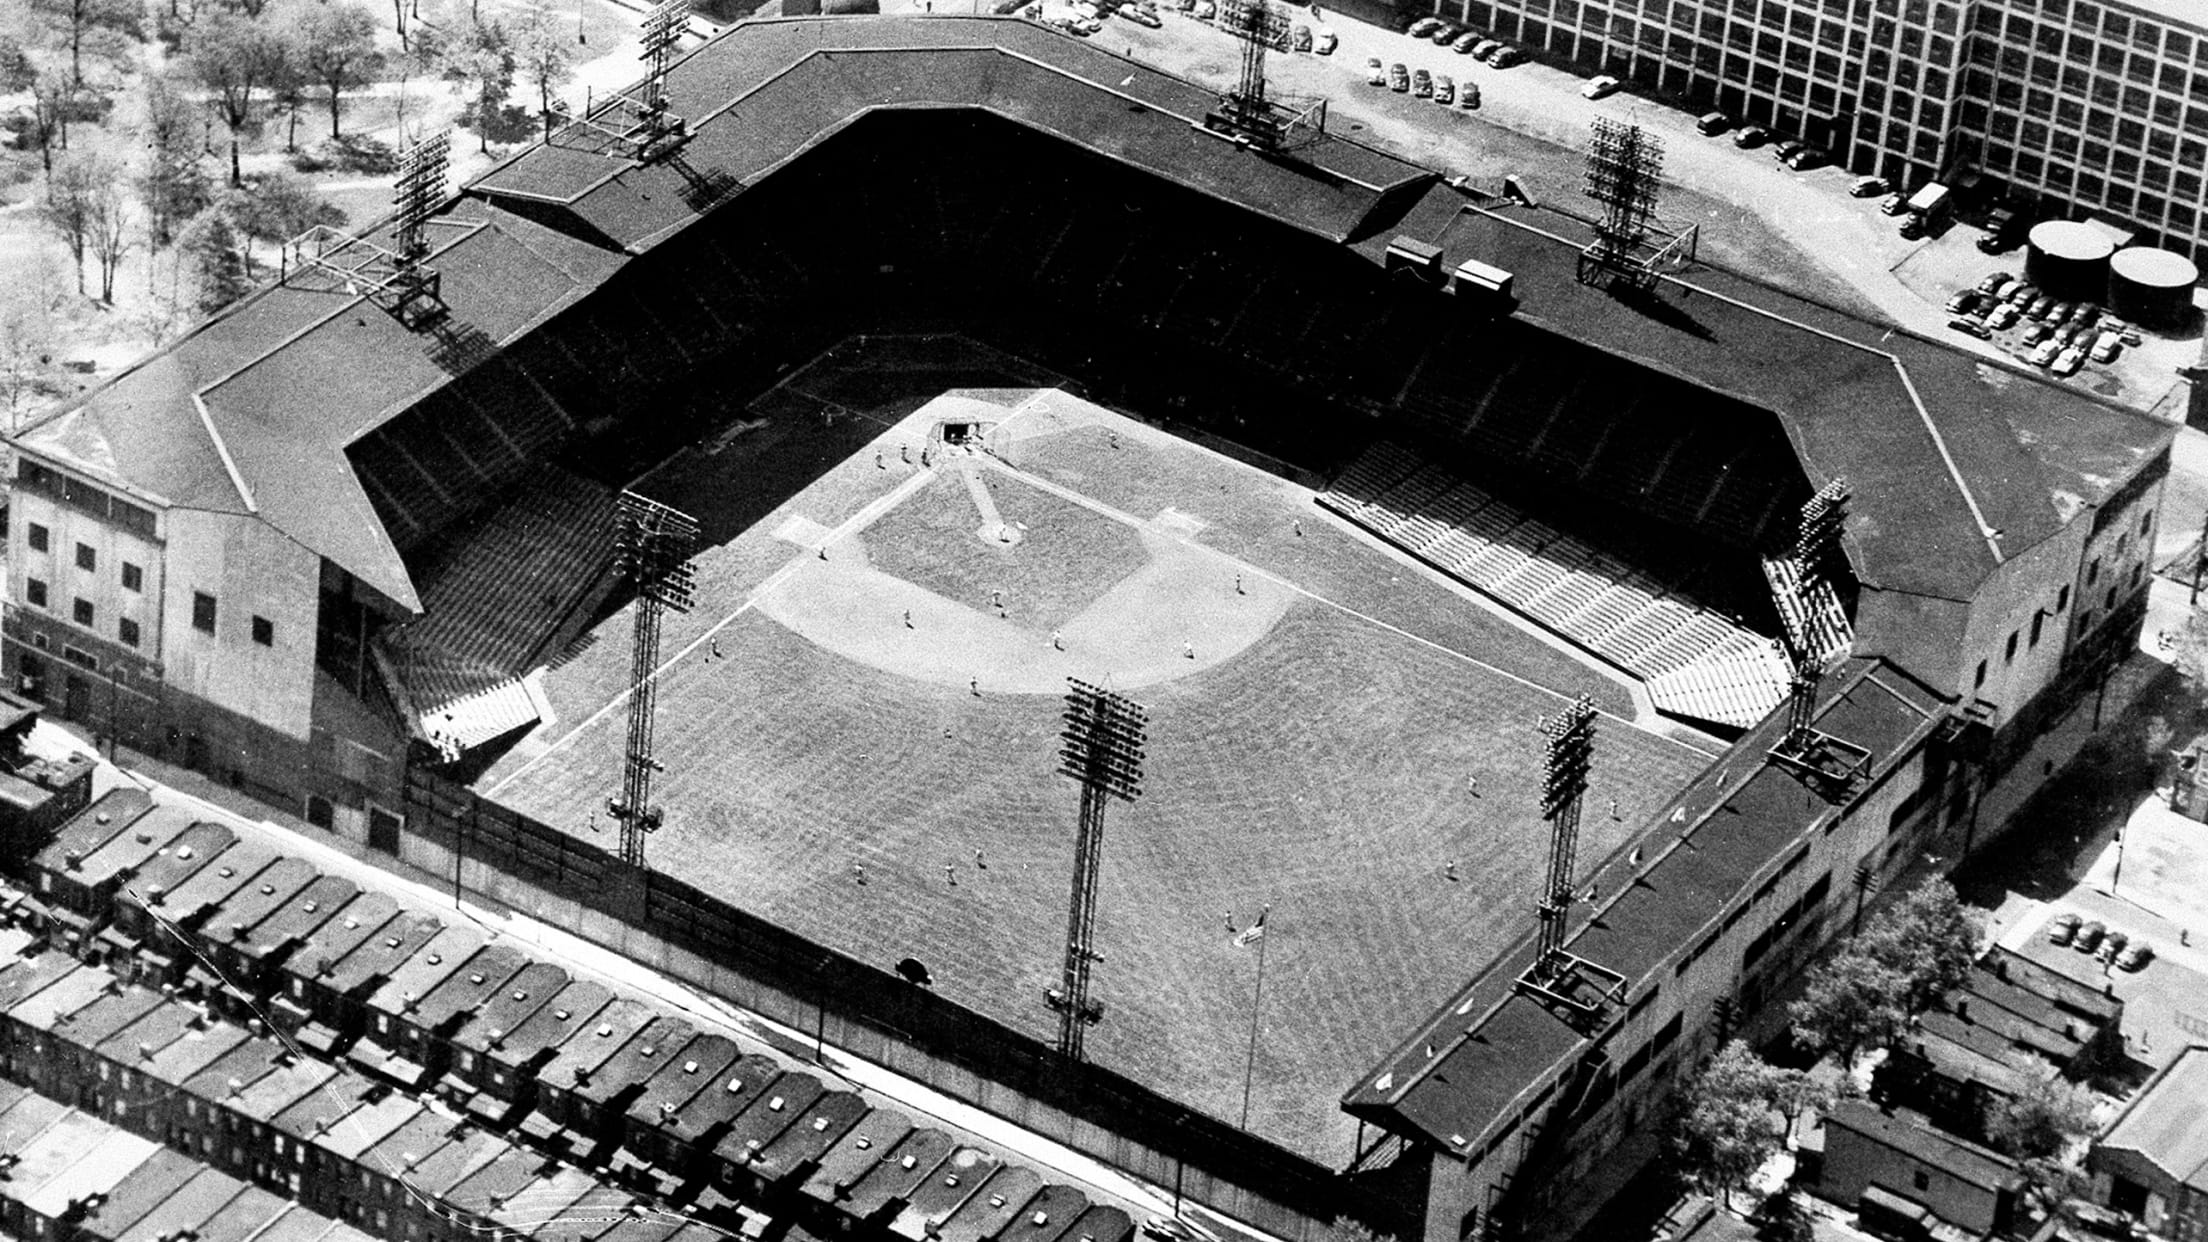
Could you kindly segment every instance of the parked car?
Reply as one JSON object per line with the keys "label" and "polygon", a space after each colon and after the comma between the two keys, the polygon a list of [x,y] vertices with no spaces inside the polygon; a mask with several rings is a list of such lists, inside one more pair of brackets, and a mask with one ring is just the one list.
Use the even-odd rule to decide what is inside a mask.
{"label": "parked car", "polygon": [[1482,99],[1481,90],[1477,83],[1467,81],[1460,85],[1459,103],[1462,108],[1468,110],[1477,110],[1481,107]]}
{"label": "parked car", "polygon": [[1712,112],[1701,115],[1697,120],[1696,127],[1699,133],[1705,136],[1713,136],[1723,133],[1734,125],[1733,119],[1723,112]]}
{"label": "parked car", "polygon": [[2060,352],[2060,343],[2051,339],[2045,339],[2031,349],[2026,359],[2033,365],[2045,368],[2051,365]]}
{"label": "parked car", "polygon": [[1798,140],[1785,140],[1773,149],[1775,158],[1782,162],[1789,160],[1800,151],[1807,149],[1807,144]]}
{"label": "parked car", "polygon": [[1610,75],[1600,75],[1584,83],[1580,91],[1583,97],[1590,100],[1599,100],[1617,92],[1622,85],[1619,79]]}
{"label": "parked car", "polygon": [[1757,125],[1748,125],[1738,130],[1734,135],[1732,140],[1735,146],[1744,149],[1751,149],[1762,145],[1770,140],[1771,134],[1769,130]]}
{"label": "parked car", "polygon": [[2090,356],[2093,361],[2104,364],[2114,361],[2120,354],[2122,347],[2120,340],[2114,333],[2100,332],[2090,349]]}
{"label": "parked car", "polygon": [[2070,912],[2063,912],[2048,921],[2045,927],[2046,938],[2053,944],[2060,946],[2069,944],[2078,931],[2081,921],[2080,916]]}
{"label": "parked car", "polygon": [[1390,89],[1399,93],[1408,92],[1411,88],[1411,79],[1407,67],[1399,61],[1390,65],[1388,71]]}
{"label": "parked car", "polygon": [[2015,278],[2007,272],[1993,272],[1982,278],[1975,287],[1976,291],[1984,295],[1998,297],[2013,283]]}
{"label": "parked car", "polygon": [[1434,30],[1443,25],[1443,19],[1431,16],[1421,18],[1410,25],[1404,33],[1413,38],[1424,38]]}
{"label": "parked car", "polygon": [[1869,198],[1889,193],[1889,187],[1882,177],[1871,176],[1863,176],[1855,179],[1849,186],[1850,197],[1861,198]]}
{"label": "parked car", "polygon": [[2076,373],[2080,368],[2084,360],[2084,354],[2074,346],[2068,346],[2061,349],[2056,355],[2051,365],[2051,372],[2059,377],[2067,377]]}
{"label": "parked car", "polygon": [[1378,57],[1368,58],[1368,74],[1370,86],[1381,87],[1388,85],[1388,73]]}
{"label": "parked car", "polygon": [[1951,314],[1965,314],[1976,308],[1980,295],[1974,290],[1964,290],[1953,295],[1945,302],[1944,309]]}
{"label": "parked car", "polygon": [[1985,325],[1975,319],[1966,317],[1949,319],[1947,326],[1951,329],[1985,340],[1991,340],[1991,333]]}
{"label": "parked car", "polygon": [[1433,31],[1429,37],[1431,42],[1440,46],[1448,46],[1465,31],[1461,28],[1447,22]]}
{"label": "parked car", "polygon": [[1431,73],[1426,69],[1422,67],[1412,72],[1412,94],[1419,98],[1430,98],[1433,93],[1433,79]]}
{"label": "parked car", "polygon": [[1902,215],[1907,209],[1907,197],[1900,193],[1892,193],[1880,202],[1879,207],[1881,214],[1890,217]]}
{"label": "parked car", "polygon": [[1497,69],[1508,69],[1524,62],[1527,56],[1522,50],[1514,46],[1506,44],[1498,48],[1486,61],[1490,66]]}
{"label": "parked car", "polygon": [[1899,228],[1899,235],[1905,239],[1914,240],[1926,237],[1928,230],[1922,215],[1911,214],[1904,218]]}
{"label": "parked car", "polygon": [[1322,28],[1315,32],[1313,51],[1319,55],[1332,55],[1339,45],[1339,38],[1337,34],[1329,29]]}
{"label": "parked car", "polygon": [[1291,37],[1291,50],[1298,52],[1307,52],[1311,50],[1314,41],[1310,27],[1298,23],[1293,29]]}
{"label": "parked car", "polygon": [[1992,307],[1987,319],[1988,326],[1996,330],[2004,330],[2014,325],[2021,316],[2014,305],[1997,301]]}
{"label": "parked car", "polygon": [[2116,958],[2129,944],[2130,937],[2120,930],[2111,929],[2107,934],[2096,951],[2096,955],[2102,962],[2113,964]]}
{"label": "parked car", "polygon": [[1141,1227],[1141,1235],[1156,1242],[1210,1242],[1209,1236],[1178,1217],[1160,1216],[1153,1215],[1146,1218]]}
{"label": "parked car", "polygon": [[2102,316],[2102,308],[2097,304],[2089,302],[2081,302],[2075,306],[2069,318],[2071,322],[2083,324],[2097,324]]}
{"label": "parked car", "polygon": [[2059,300],[2055,300],[2046,310],[2044,317],[2050,325],[2058,325],[2067,323],[2074,307],[2072,303]]}
{"label": "parked car", "polygon": [[1148,28],[1157,29],[1162,27],[1162,21],[1155,12],[1137,5],[1121,5],[1117,10],[1119,16],[1135,24]]}
{"label": "parked car", "polygon": [[1492,38],[1482,38],[1475,44],[1471,53],[1475,59],[1484,62],[1494,51],[1503,46],[1500,41]]}
{"label": "parked car", "polygon": [[2085,923],[2079,928],[2071,946],[2080,952],[2090,953],[2097,948],[2106,931],[2105,926],[2097,920]]}
{"label": "parked car", "polygon": [[2026,345],[2037,345],[2048,337],[2049,331],[2046,326],[2036,321],[2026,323],[2020,335],[2021,342]]}
{"label": "parked car", "polygon": [[2128,972],[2136,972],[2142,969],[2154,959],[2155,951],[2150,943],[2142,939],[2134,941],[2120,954],[2115,958],[2114,965],[2118,968]]}
{"label": "parked car", "polygon": [[1452,50],[1459,54],[1471,54],[1480,43],[1487,41],[1485,37],[1478,32],[1468,30],[1457,37],[1450,45]]}
{"label": "parked car", "polygon": [[2007,289],[2003,295],[2005,300],[2021,309],[2031,303],[2038,295],[2038,289],[2028,281],[2019,281]]}
{"label": "parked car", "polygon": [[2023,309],[2026,316],[2037,321],[2045,321],[2054,303],[2054,299],[2047,294],[2039,294]]}
{"label": "parked car", "polygon": [[1455,102],[1456,88],[1453,79],[1447,75],[1436,75],[1433,81],[1432,94],[1435,103],[1446,106]]}

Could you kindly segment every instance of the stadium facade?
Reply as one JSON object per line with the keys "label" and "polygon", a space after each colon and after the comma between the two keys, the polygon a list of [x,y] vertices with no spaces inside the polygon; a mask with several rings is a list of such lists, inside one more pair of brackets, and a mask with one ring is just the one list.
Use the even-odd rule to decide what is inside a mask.
{"label": "stadium facade", "polygon": [[[471,863],[513,849],[498,894],[522,908],[581,908],[628,951],[734,994],[747,965],[722,932],[679,939],[651,881],[523,858],[531,828],[433,775],[485,739],[535,720],[516,679],[546,649],[447,649],[405,637],[449,610],[518,607],[556,618],[595,608],[586,553],[541,596],[440,602],[424,583],[479,516],[553,462],[591,462],[613,477],[699,439],[741,398],[854,332],[958,330],[1044,362],[1125,404],[1298,461],[1333,464],[1377,433],[1404,442],[1637,565],[1717,565],[1741,616],[1764,626],[1761,560],[1817,486],[1848,480],[1851,653],[1827,681],[1818,727],[1862,752],[1841,788],[1810,789],[1769,755],[1783,712],[1758,724],[1595,874],[1573,951],[1624,976],[1627,990],[1594,1026],[1564,1022],[1514,989],[1518,958],[1436,965],[1475,976],[1342,1101],[1381,1137],[1330,1168],[1088,1068],[1024,1064],[1020,1083],[1075,1145],[1288,1236],[1320,1229],[1336,1205],[1430,1239],[1559,1232],[1585,1220],[1646,1140],[1664,1093],[1838,929],[1879,879],[1976,844],[1987,790],[2039,778],[2034,745],[2137,640],[2171,428],[2024,372],[1707,267],[1666,279],[1650,298],[1620,298],[1575,280],[1583,221],[1489,202],[1420,168],[1330,136],[1269,156],[1205,129],[1208,92],[1021,21],[944,17],[759,21],[731,29],[677,65],[667,89],[693,133],[673,157],[641,166],[567,136],[525,150],[464,189],[431,226],[446,318],[412,331],[339,282],[294,273],[15,439],[3,663],[12,682],[69,717],[416,863],[439,864],[476,833]],[[989,1026],[898,1017],[878,1027],[948,1071],[936,1085],[1005,1110],[1004,1059],[945,1044]],[[1515,300],[1452,292],[1389,259],[1399,237],[1512,274]],[[741,913],[702,907],[681,901],[683,926],[742,927]]]}
{"label": "stadium facade", "polygon": [[2039,4],[1932,0],[1770,0],[1760,5],[1686,0],[1438,0],[1433,10],[1557,59],[1616,74],[1660,94],[1717,109],[1823,147],[1854,172],[1882,175],[1899,186],[1978,173],[2054,218],[2095,212],[2129,223],[2159,245],[2208,261],[2208,192],[2208,34],[2198,13],[2176,3],[2054,0]]}

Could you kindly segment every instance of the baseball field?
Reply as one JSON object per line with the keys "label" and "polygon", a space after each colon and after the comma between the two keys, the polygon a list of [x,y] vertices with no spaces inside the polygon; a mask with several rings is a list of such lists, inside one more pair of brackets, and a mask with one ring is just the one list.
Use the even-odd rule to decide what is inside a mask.
{"label": "baseball field", "polygon": [[[1638,726],[1624,685],[1318,510],[1300,471],[1260,468],[1050,386],[1050,380],[962,341],[906,341],[849,347],[797,374],[728,433],[663,465],[637,489],[698,514],[707,532],[695,609],[669,619],[658,685],[658,798],[668,822],[649,842],[650,863],[829,946],[885,967],[912,955],[947,996],[1047,1040],[1057,1020],[1042,1001],[1062,962],[1078,794],[1055,764],[1065,679],[1077,676],[1131,696],[1151,713],[1142,797],[1110,810],[1103,853],[1095,994],[1109,1009],[1087,1040],[1091,1058],[1229,1122],[1240,1122],[1259,953],[1234,937],[1270,906],[1247,1128],[1324,1162],[1347,1159],[1355,1126],[1335,1106],[1341,1091],[1413,1023],[1531,924],[1546,837],[1535,808],[1542,716],[1584,692],[1603,710],[1581,856],[1591,866],[1707,762],[1709,750]],[[481,778],[480,790],[544,822],[611,844],[598,808],[620,783],[630,617],[622,611],[543,682],[555,715]]]}

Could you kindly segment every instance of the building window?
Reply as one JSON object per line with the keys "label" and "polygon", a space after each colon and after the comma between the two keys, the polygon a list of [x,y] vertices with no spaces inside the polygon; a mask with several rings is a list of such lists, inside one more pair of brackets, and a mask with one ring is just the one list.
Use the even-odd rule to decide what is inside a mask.
{"label": "building window", "polygon": [[80,542],[76,545],[75,554],[76,565],[79,569],[89,572],[96,571],[97,558],[95,550],[89,545]]}
{"label": "building window", "polygon": [[2095,558],[2089,565],[2086,580],[2086,586],[2096,585],[2100,566],[2099,558]]}
{"label": "building window", "polygon": [[330,829],[334,827],[334,807],[330,800],[319,795],[310,795],[306,798],[305,809],[305,817],[309,823],[321,828]]}
{"label": "building window", "polygon": [[124,618],[119,621],[119,636],[122,643],[127,646],[135,648],[140,647],[141,635],[139,623],[135,620],[128,618]]}
{"label": "building window", "polygon": [[82,598],[78,598],[73,601],[73,619],[76,624],[90,628],[94,623],[95,612],[92,602]]}
{"label": "building window", "polygon": [[208,634],[215,634],[217,604],[216,597],[207,593],[194,591],[192,622],[193,628]]}
{"label": "building window", "polygon": [[44,552],[51,544],[51,539],[45,527],[41,526],[37,522],[32,522],[26,536],[31,540],[31,552]]}
{"label": "building window", "polygon": [[2035,649],[2042,636],[2043,624],[2046,613],[2035,613],[2030,628],[2029,646]]}
{"label": "building window", "polygon": [[143,592],[143,571],[140,566],[125,561],[121,567],[121,581],[124,589],[134,592]]}
{"label": "building window", "polygon": [[2019,632],[2012,631],[2006,642],[2004,663],[2012,662],[2017,651],[2019,640]]}
{"label": "building window", "polygon": [[1981,660],[1977,666],[1974,681],[1974,689],[1983,686],[1987,676],[1988,669],[1986,661]]}
{"label": "building window", "polygon": [[2143,541],[2151,529],[2154,518],[2154,512],[2150,510],[2142,516],[2139,532]]}
{"label": "building window", "polygon": [[30,604],[43,608],[48,606],[48,597],[47,584],[39,579],[26,579],[26,598]]}
{"label": "building window", "polygon": [[1908,1176],[1916,1183],[1917,1190],[1932,1190],[1932,1175],[1919,1168]]}
{"label": "building window", "polygon": [[273,622],[266,618],[254,615],[251,620],[251,633],[252,639],[257,645],[268,646],[273,646]]}
{"label": "building window", "polygon": [[2059,589],[2054,612],[2060,614],[2065,610],[2068,602],[2069,588],[2065,585]]}

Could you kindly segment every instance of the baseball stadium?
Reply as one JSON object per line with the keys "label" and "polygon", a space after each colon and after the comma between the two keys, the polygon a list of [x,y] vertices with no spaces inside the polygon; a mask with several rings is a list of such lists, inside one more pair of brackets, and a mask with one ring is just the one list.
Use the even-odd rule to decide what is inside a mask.
{"label": "baseball stadium", "polygon": [[[1644,844],[1681,837],[1735,774],[1756,768],[1797,678],[1779,644],[1786,547],[1812,494],[1845,481],[1845,570],[1801,598],[1846,655],[1901,687],[1916,747],[1951,706],[2001,724],[2139,624],[2100,553],[2157,500],[2169,429],[2076,393],[1705,265],[1683,262],[1638,292],[1581,280],[1589,220],[1480,191],[1316,128],[1268,148],[1209,124],[1218,96],[1076,40],[1013,19],[915,17],[751,20],[673,63],[663,85],[681,140],[639,158],[582,121],[494,166],[429,220],[432,313],[385,313],[347,279],[340,247],[20,439],[26,461],[177,509],[235,513],[311,554],[309,574],[226,582],[224,606],[318,575],[312,733],[389,729],[408,763],[581,857],[614,852],[640,671],[651,693],[649,871],[841,960],[904,980],[1039,1049],[1056,1041],[1083,792],[1059,757],[1069,678],[1124,696],[1147,712],[1138,787],[1104,811],[1085,1059],[1103,1074],[1319,1173],[1373,1165],[1370,1123],[1448,1154],[1451,1121],[1394,1124],[1365,1072],[1477,1034],[1466,982],[1532,940],[1549,860],[1540,725],[1584,695],[1597,713],[1578,873],[1642,868]],[[624,492],[691,516],[698,531],[683,594],[646,651],[616,545]],[[1784,848],[1775,841],[1692,897],[1711,919]],[[234,769],[238,783],[346,802],[303,755],[293,778]],[[10,674],[46,676],[11,609]],[[212,709],[175,746],[226,753]],[[1944,787],[1908,804],[1954,813]]]}

